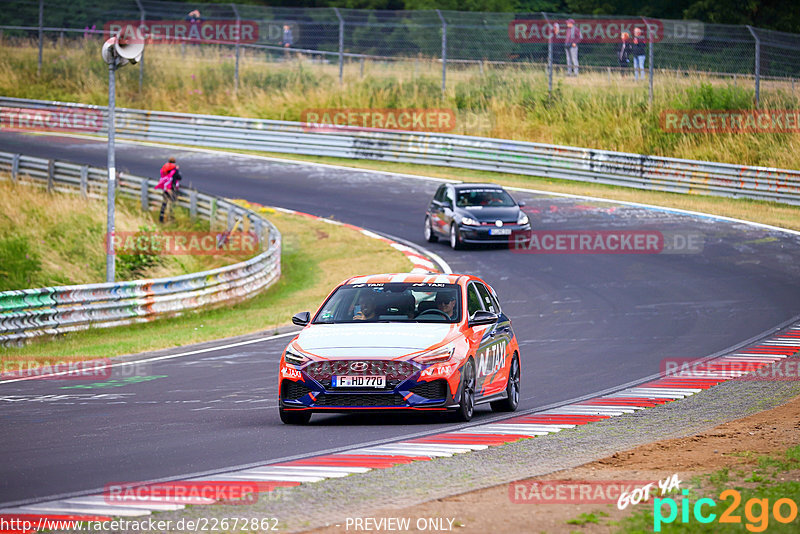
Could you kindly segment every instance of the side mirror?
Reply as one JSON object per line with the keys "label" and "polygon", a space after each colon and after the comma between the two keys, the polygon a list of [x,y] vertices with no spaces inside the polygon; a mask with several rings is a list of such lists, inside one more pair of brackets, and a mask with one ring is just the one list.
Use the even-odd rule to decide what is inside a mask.
{"label": "side mirror", "polygon": [[292,318],[292,323],[298,326],[304,326],[308,325],[311,319],[310,316],[310,312],[306,311],[307,312],[302,312],[295,314]]}
{"label": "side mirror", "polygon": [[526,204],[524,200],[521,200],[517,203],[519,207],[524,207]]}
{"label": "side mirror", "polygon": [[496,323],[499,319],[498,315],[494,313],[488,311],[482,310],[478,310],[471,316],[468,322],[468,326],[472,327],[491,324]]}

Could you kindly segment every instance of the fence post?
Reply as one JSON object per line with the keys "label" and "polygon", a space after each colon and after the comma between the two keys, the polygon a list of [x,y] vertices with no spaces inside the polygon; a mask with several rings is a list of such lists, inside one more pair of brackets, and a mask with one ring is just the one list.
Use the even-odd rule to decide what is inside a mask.
{"label": "fence post", "polygon": [[89,168],[88,165],[84,165],[81,167],[80,182],[80,190],[82,198],[87,198],[88,194],[88,172]]}
{"label": "fence post", "polygon": [[364,57],[361,57],[360,60],[360,77],[363,78],[364,74],[364,66],[365,62]]}
{"label": "fence post", "polygon": [[145,178],[141,182],[140,196],[141,202],[141,208],[143,212],[149,211],[149,197],[148,182]]}
{"label": "fence post", "polygon": [[55,164],[55,160],[49,158],[48,163],[48,171],[47,192],[52,193],[54,189],[54,178]]}
{"label": "fence post", "polygon": [[344,37],[344,21],[340,14],[339,9],[333,6],[333,10],[337,17],[339,21],[339,81],[341,85],[343,78],[343,59]]}
{"label": "fence post", "polygon": [[196,190],[190,190],[190,216],[192,220],[196,219],[197,215],[197,211],[198,197]]}
{"label": "fence post", "polygon": [[210,210],[209,223],[209,230],[213,230],[214,223],[216,219],[218,209],[218,205],[216,197],[212,197],[211,200]]}
{"label": "fence post", "polygon": [[236,19],[236,26],[237,30],[236,34],[235,57],[234,84],[234,94],[238,93],[239,77],[240,46],[240,41],[241,25],[240,16],[237,9],[236,5],[232,3],[231,6],[235,15]]}
{"label": "fence post", "polygon": [[440,19],[442,23],[442,97],[446,96],[445,95],[446,87],[446,77],[447,55],[447,24],[439,9],[436,9],[436,12]]}
{"label": "fence post", "polygon": [[753,37],[755,41],[755,65],[754,69],[755,79],[755,100],[756,108],[759,108],[760,104],[760,40],[753,28],[749,24],[745,27],[747,27]]}
{"label": "fence post", "polygon": [[235,214],[233,209],[231,205],[227,205],[226,207],[227,215],[227,231],[231,231],[233,227]]}
{"label": "fence post", "polygon": [[552,96],[552,88],[553,66],[553,37],[554,29],[551,25],[546,13],[542,12],[542,14],[550,28],[550,34],[548,37],[548,51],[547,66],[548,88],[548,94]]}
{"label": "fence post", "polygon": [[[141,93],[143,86],[144,67],[143,50],[141,58],[139,62],[139,92]],[[141,3],[141,0],[136,0],[137,5],[140,12],[140,19],[142,27],[144,27],[146,13]],[[140,36],[145,37],[143,34]]]}
{"label": "fence post", "polygon": [[41,75],[43,52],[43,22],[44,0],[39,0],[38,25],[38,59],[37,76]]}
{"label": "fence post", "polygon": [[20,158],[20,154],[14,154],[12,159],[11,176],[12,182],[18,181],[19,168]]}

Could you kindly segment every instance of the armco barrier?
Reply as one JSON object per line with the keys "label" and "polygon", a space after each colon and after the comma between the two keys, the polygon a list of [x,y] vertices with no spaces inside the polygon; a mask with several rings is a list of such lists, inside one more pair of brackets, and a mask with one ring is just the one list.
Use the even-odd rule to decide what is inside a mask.
{"label": "armco barrier", "polygon": [[[504,172],[689,194],[705,194],[800,204],[800,171],[680,159],[537,143],[423,132],[385,131],[367,131],[343,127],[318,133],[303,123],[282,121],[124,109],[117,108],[117,137],[125,139],[201,146],[402,162]],[[18,115],[23,108],[30,117],[20,128],[47,130],[40,117],[37,127],[36,110],[70,110],[106,114],[106,108],[88,105],[0,97],[0,111],[9,107]],[[99,135],[105,131],[104,127],[92,133]]]}
{"label": "armco barrier", "polygon": [[[255,212],[222,199],[193,190],[182,190],[177,203],[189,209],[192,214],[223,225],[230,229],[238,222],[254,231],[264,252],[246,261],[212,270],[168,278],[41,288],[0,292],[0,345],[18,344],[37,335],[50,335],[93,327],[106,327],[137,322],[146,322],[164,315],[173,314],[203,306],[245,299],[270,286],[280,275],[281,235],[275,226]],[[15,154],[0,152],[0,179],[10,176],[13,183],[20,180],[56,191],[80,193],[85,197],[106,198],[107,173],[104,169]],[[120,173],[118,180],[119,194],[141,199],[142,208],[159,207],[162,195],[154,189],[156,181]]]}

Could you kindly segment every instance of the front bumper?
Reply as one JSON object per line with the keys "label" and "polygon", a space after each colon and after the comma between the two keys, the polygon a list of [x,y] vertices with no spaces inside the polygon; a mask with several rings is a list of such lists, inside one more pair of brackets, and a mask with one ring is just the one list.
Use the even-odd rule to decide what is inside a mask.
{"label": "front bumper", "polygon": [[[463,242],[468,243],[503,243],[507,244],[512,243],[517,240],[522,236],[529,238],[531,232],[531,228],[530,224],[524,225],[516,225],[509,224],[502,227],[497,227],[493,225],[469,226],[463,226],[459,227],[459,234]],[[511,232],[503,235],[493,235],[492,231],[505,230]]]}
{"label": "front bumper", "polygon": [[382,389],[374,388],[331,387],[330,372],[307,372],[308,366],[302,368],[291,368],[301,373],[298,380],[290,379],[281,374],[279,402],[281,408],[291,410],[341,412],[372,410],[447,410],[455,405],[449,382],[444,376],[433,380],[419,380],[421,369],[415,366],[412,372],[404,376],[387,374],[387,387]]}

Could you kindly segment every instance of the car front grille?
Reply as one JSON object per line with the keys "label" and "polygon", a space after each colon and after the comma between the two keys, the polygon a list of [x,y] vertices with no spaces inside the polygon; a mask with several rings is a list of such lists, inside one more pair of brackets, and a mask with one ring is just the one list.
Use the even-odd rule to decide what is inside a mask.
{"label": "car front grille", "polygon": [[[364,375],[369,376],[382,375],[387,377],[387,387],[394,388],[401,382],[417,372],[417,368],[411,362],[405,361],[383,360],[332,360],[326,361],[312,362],[304,368],[304,372],[327,388],[331,383],[331,377],[335,375]],[[367,365],[365,370],[356,372],[350,368],[351,364],[361,361]]]}
{"label": "car front grille", "polygon": [[315,406],[336,407],[373,407],[396,406],[401,406],[407,403],[402,396],[394,394],[350,394],[324,393],[319,395],[315,402]]}
{"label": "car front grille", "polygon": [[411,392],[428,399],[444,399],[447,394],[447,382],[444,380],[436,380],[432,381],[426,382],[417,385],[410,389]]}

